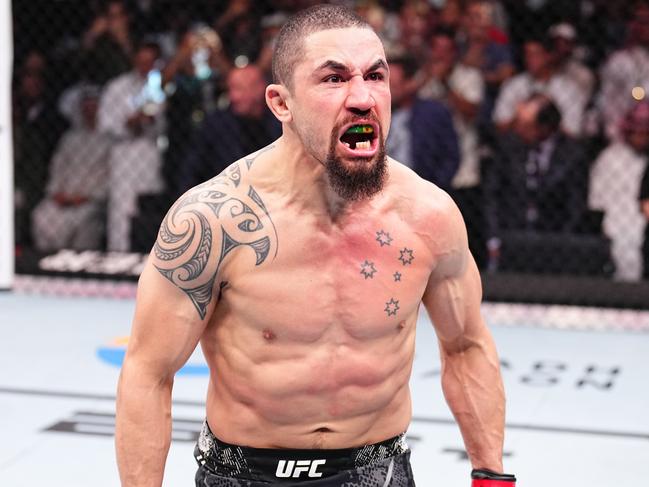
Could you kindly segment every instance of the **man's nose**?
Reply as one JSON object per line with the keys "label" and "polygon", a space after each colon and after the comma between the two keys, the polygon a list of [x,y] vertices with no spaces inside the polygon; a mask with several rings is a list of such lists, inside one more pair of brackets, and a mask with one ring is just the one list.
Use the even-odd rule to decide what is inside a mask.
{"label": "man's nose", "polygon": [[348,82],[349,90],[346,101],[346,108],[352,111],[357,111],[366,112],[375,106],[375,101],[372,95],[370,87],[365,79],[359,75],[355,75]]}

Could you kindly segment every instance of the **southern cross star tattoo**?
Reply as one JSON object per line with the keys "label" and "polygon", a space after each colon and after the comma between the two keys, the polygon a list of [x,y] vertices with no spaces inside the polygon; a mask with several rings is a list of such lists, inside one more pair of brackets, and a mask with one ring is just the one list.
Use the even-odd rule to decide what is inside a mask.
{"label": "southern cross star tattoo", "polygon": [[362,265],[361,263],[361,268],[360,272],[364,277],[365,279],[372,278],[377,271],[375,267],[373,262],[370,262],[366,260],[365,261]]}
{"label": "southern cross star tattoo", "polygon": [[390,245],[393,239],[390,235],[390,234],[382,230],[376,232],[376,241],[380,243],[381,247]]}
{"label": "southern cross star tattoo", "polygon": [[397,272],[394,273],[393,276],[395,282],[400,282],[401,280],[402,274],[397,271]]}
{"label": "southern cross star tattoo", "polygon": [[399,309],[399,301],[394,299],[395,298],[391,298],[389,302],[386,302],[385,312],[386,312],[388,316],[392,316],[397,314],[397,312]]}
{"label": "southern cross star tattoo", "polygon": [[401,251],[400,249],[400,255],[399,259],[405,267],[406,264],[407,265],[411,264],[411,263],[414,259],[413,250],[404,247]]}

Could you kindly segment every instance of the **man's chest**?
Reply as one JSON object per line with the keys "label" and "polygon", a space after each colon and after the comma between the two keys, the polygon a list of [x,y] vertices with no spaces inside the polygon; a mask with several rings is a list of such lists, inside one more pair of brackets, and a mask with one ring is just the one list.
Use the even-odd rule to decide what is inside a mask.
{"label": "man's chest", "polygon": [[287,330],[299,340],[317,340],[330,329],[344,329],[346,333],[357,338],[378,337],[399,327],[416,313],[432,268],[432,258],[422,241],[397,223],[378,225],[361,225],[349,231],[325,235],[313,229],[307,230],[278,226],[278,251],[274,259],[261,265],[233,275],[223,296],[232,312],[253,326],[278,330]]}

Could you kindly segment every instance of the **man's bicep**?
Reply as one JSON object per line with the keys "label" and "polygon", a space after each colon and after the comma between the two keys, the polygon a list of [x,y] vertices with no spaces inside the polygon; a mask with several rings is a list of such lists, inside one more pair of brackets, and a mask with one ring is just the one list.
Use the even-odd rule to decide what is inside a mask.
{"label": "man's bicep", "polygon": [[451,257],[454,261],[447,264],[453,268],[447,270],[439,269],[442,275],[432,275],[423,297],[423,303],[435,328],[440,344],[448,351],[463,349],[471,345],[478,336],[483,325],[480,310],[482,291],[478,269],[469,250],[465,249],[461,255]]}
{"label": "man's bicep", "polygon": [[127,354],[127,362],[132,361],[147,369],[140,371],[162,379],[171,377],[185,363],[196,347],[208,320],[200,317],[193,304],[182,291],[163,277],[152,263],[148,263],[140,277],[135,314]]}
{"label": "man's bicep", "polygon": [[214,253],[220,242],[214,236],[214,222],[201,199],[209,192],[204,191],[187,194],[177,201],[164,218],[158,236],[139,281],[135,316],[127,357],[147,366],[154,375],[172,374],[181,367],[194,350],[215,306],[215,284],[218,274],[219,263]]}

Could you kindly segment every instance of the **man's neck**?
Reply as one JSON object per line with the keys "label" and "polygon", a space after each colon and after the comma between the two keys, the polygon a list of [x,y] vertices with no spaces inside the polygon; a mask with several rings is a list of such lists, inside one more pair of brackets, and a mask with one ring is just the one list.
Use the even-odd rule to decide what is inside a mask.
{"label": "man's neck", "polygon": [[318,218],[322,218],[330,223],[339,224],[345,220],[347,216],[369,204],[369,200],[355,201],[348,201],[338,195],[330,185],[324,163],[305,151],[303,145],[295,135],[286,133],[275,142],[277,153],[272,155],[272,163],[266,165],[262,178],[276,188],[287,197],[287,206],[292,206],[309,212]]}

